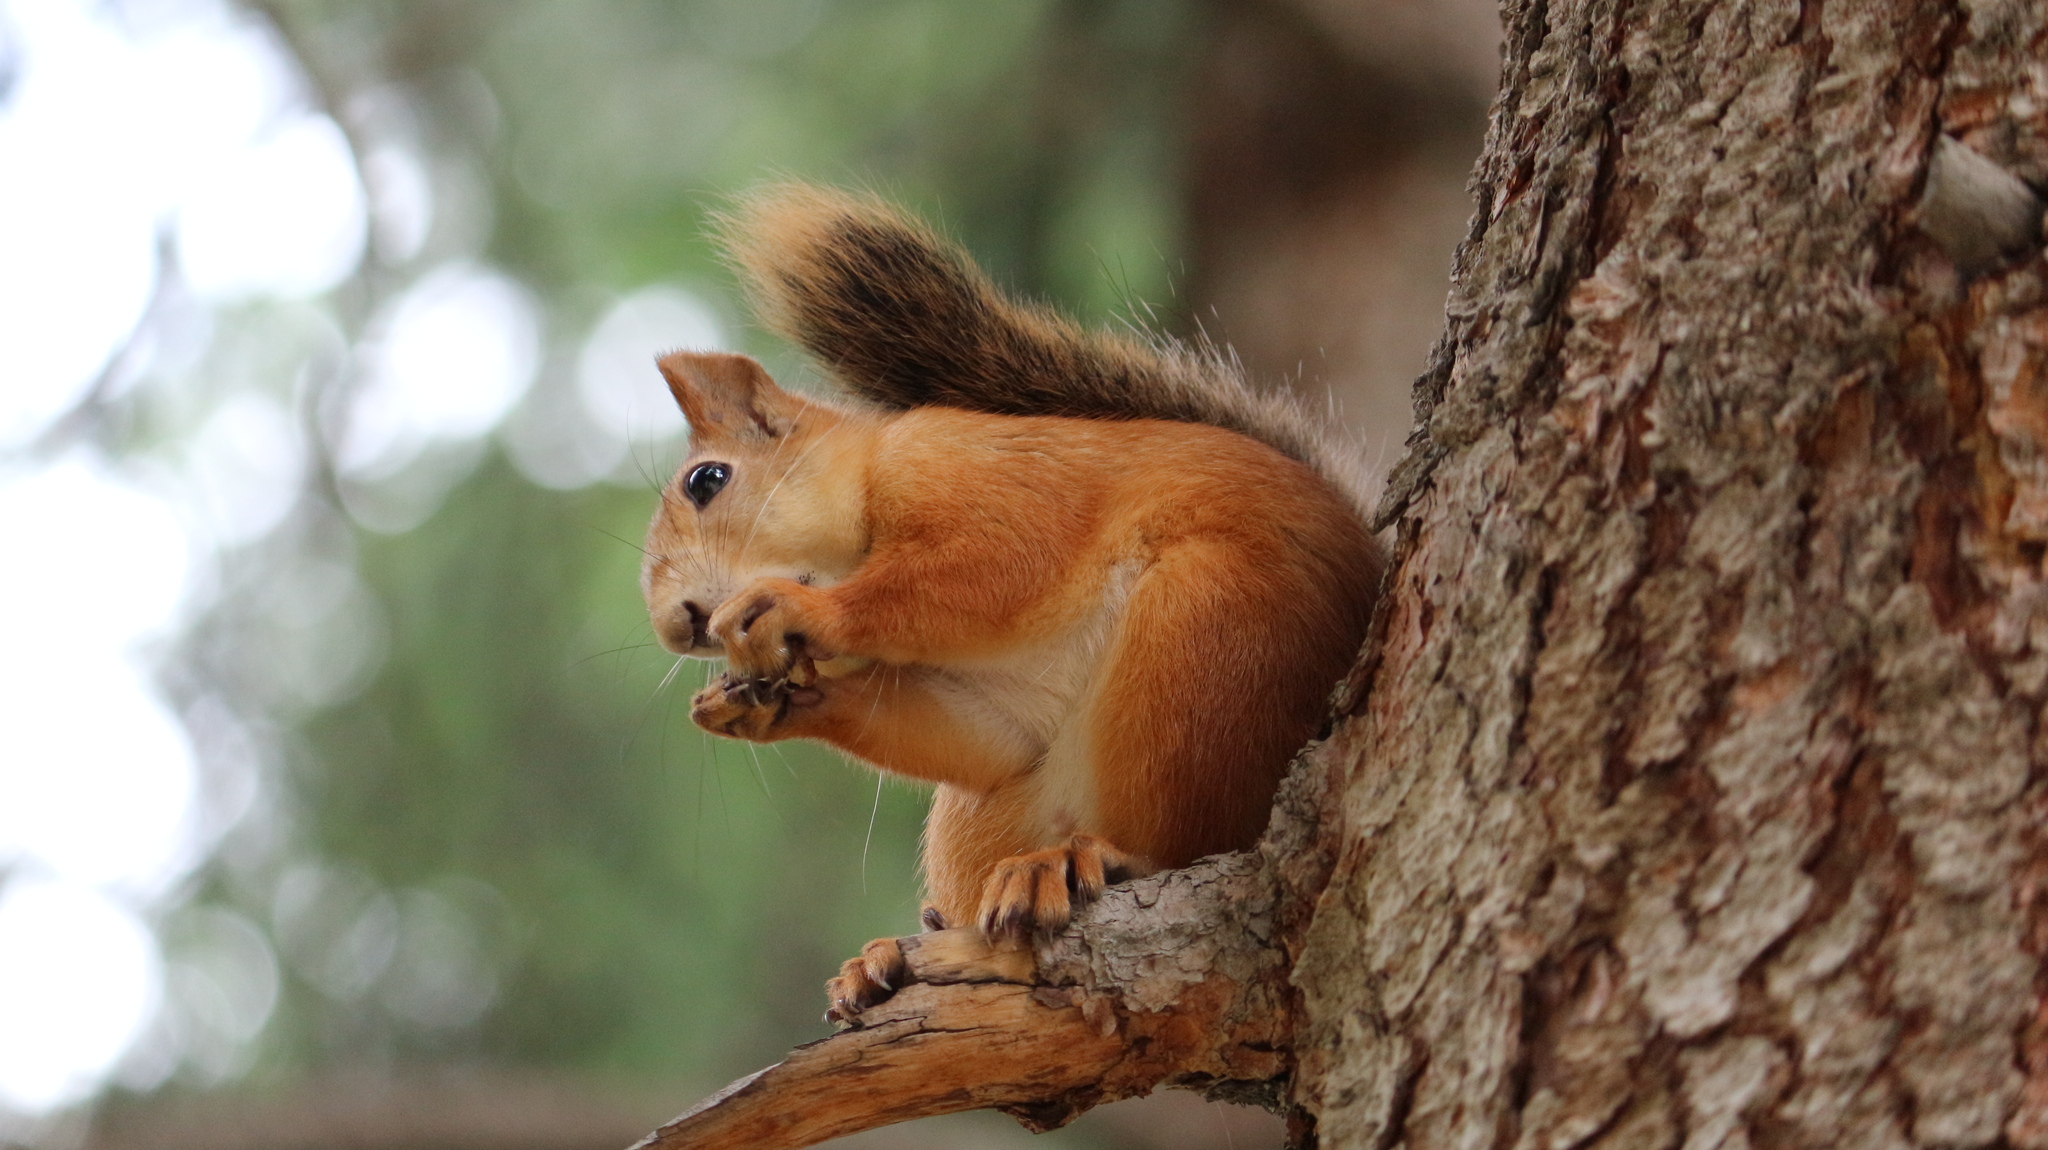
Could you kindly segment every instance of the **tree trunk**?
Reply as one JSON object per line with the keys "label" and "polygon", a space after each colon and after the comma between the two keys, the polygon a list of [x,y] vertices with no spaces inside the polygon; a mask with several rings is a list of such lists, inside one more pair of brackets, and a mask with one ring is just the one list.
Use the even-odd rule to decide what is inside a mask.
{"label": "tree trunk", "polygon": [[2039,722],[2048,683],[2048,317],[2035,188],[2048,181],[2048,3],[1987,1],[1958,9],[1911,1],[1518,0],[1506,10],[1503,87],[1475,179],[1478,211],[1455,268],[1450,323],[1416,398],[1421,425],[1382,509],[1399,526],[1384,641],[1360,676],[1359,707],[1320,756],[1341,795],[1320,814],[1334,862],[1292,974],[1301,996],[1293,1091],[1326,1146],[2047,1146],[2048,732]]}

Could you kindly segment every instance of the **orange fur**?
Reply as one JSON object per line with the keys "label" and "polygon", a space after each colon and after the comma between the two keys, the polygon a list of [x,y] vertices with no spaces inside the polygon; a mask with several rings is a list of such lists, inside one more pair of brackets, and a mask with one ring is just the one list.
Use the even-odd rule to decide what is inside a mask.
{"label": "orange fur", "polygon": [[[1299,460],[1236,431],[1175,419],[999,414],[955,404],[869,410],[788,394],[744,357],[676,352],[659,363],[692,427],[691,450],[650,529],[645,589],[658,636],[679,654],[726,657],[729,671],[696,698],[692,716],[714,732],[760,741],[818,738],[882,769],[939,784],[923,852],[927,893],[943,919],[1018,934],[1056,928],[1110,876],[1250,845],[1263,826],[1279,775],[1323,719],[1328,691],[1358,653],[1382,559],[1347,494]],[[850,962],[832,989],[840,1018],[887,993],[884,962]],[[815,247],[822,224],[782,202],[779,227],[811,238],[760,241]],[[723,465],[726,483],[700,505],[687,492],[705,464]]]}

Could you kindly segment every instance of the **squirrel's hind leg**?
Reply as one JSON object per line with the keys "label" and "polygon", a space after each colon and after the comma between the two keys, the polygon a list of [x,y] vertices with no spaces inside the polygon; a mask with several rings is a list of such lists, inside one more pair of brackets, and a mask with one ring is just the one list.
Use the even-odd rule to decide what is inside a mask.
{"label": "squirrel's hind leg", "polygon": [[1041,846],[1032,777],[1026,774],[985,794],[957,786],[942,785],[936,789],[924,832],[922,864],[927,900],[947,924],[957,926],[977,924],[982,895],[989,878],[1001,862]]}
{"label": "squirrel's hind leg", "polygon": [[[1033,846],[1026,821],[1033,811],[1025,791],[1028,775],[987,794],[943,783],[937,787],[925,831],[922,860],[928,901],[920,916],[926,931],[972,923],[982,882],[1000,859]],[[890,998],[907,978],[901,949],[893,938],[871,940],[826,983],[827,1020],[857,1025],[861,1012]]]}
{"label": "squirrel's hind leg", "polygon": [[1252,846],[1268,821],[1273,794],[1295,752],[1313,737],[1327,710],[1329,694],[1362,640],[1362,612],[1355,612],[1283,552],[1261,558],[1219,541],[1191,541],[1163,555],[1137,580],[1083,715],[1094,783],[1092,823],[1086,829],[1163,867],[1183,867],[1198,857]]}

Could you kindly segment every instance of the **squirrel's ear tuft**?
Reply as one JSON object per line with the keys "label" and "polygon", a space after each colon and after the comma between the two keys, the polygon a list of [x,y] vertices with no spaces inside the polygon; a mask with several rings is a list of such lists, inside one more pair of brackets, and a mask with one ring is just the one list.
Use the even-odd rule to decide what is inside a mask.
{"label": "squirrel's ear tuft", "polygon": [[757,361],[741,354],[679,351],[658,358],[657,365],[690,426],[692,436],[716,434],[738,439],[776,439],[792,430],[806,403],[800,398],[780,388]]}

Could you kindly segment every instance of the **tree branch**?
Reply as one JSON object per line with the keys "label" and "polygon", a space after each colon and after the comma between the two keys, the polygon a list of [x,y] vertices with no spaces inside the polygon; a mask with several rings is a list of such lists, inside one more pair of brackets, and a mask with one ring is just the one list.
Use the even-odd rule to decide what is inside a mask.
{"label": "tree branch", "polygon": [[1095,1105],[1149,1093],[1162,1086],[1200,1089],[1212,1097],[1280,1109],[1282,1087],[1293,1066],[1294,993],[1287,980],[1300,926],[1328,871],[1315,847],[1314,799],[1326,789],[1320,754],[1312,750],[1284,787],[1272,826],[1261,846],[1113,888],[1066,932],[1030,952],[995,950],[971,927],[899,939],[913,983],[863,1016],[862,1026],[799,1048],[782,1062],[739,1080],[648,1136],[634,1150],[790,1150],[900,1121],[983,1108],[999,1108],[1036,1133],[1062,1126]]}

